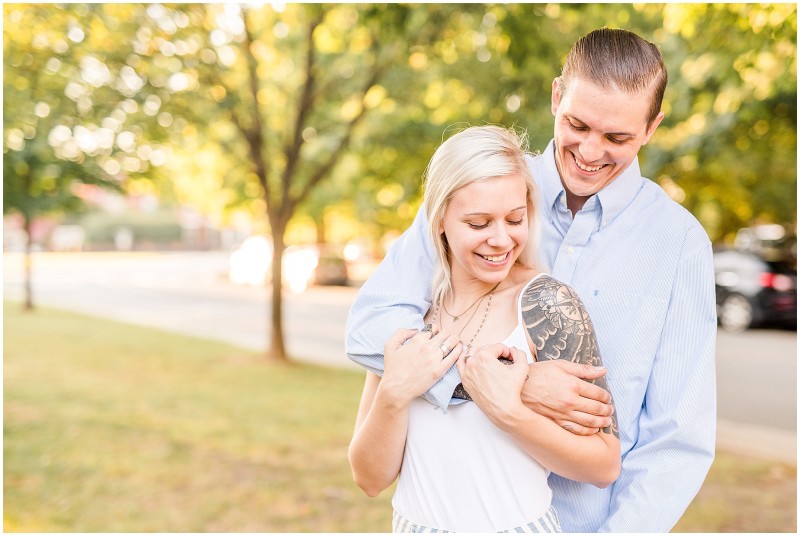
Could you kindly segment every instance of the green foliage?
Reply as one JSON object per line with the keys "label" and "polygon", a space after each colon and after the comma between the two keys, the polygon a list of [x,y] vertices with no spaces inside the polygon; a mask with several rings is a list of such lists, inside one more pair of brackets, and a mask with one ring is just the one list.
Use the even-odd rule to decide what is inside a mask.
{"label": "green foliage", "polygon": [[[641,156],[643,171],[699,218],[714,241],[728,238],[740,228],[758,222],[777,222],[793,228],[796,220],[796,7],[790,4],[753,5],[707,4],[511,4],[498,6],[473,5],[470,11],[448,18],[439,44],[413,53],[424,54],[424,62],[412,56],[387,77],[388,97],[396,104],[388,114],[376,113],[367,121],[355,149],[357,157],[348,170],[340,170],[338,180],[360,218],[375,223],[374,232],[407,226],[419,201],[421,178],[426,164],[442,137],[467,124],[497,123],[527,127],[533,150],[542,150],[553,135],[549,90],[571,45],[580,36],[603,25],[633,30],[659,45],[671,76],[664,104],[667,118]],[[394,204],[382,205],[379,194],[389,184],[400,184],[403,194]]]}
{"label": "green foliage", "polygon": [[[419,203],[421,179],[427,161],[443,137],[466,124],[498,123],[528,128],[533,150],[542,150],[551,137],[550,88],[573,41],[600,26],[627,27],[658,44],[671,74],[664,105],[666,119],[642,154],[642,169],[701,220],[714,241],[727,238],[741,226],[772,221],[792,227],[796,220],[796,6],[792,4],[292,4],[241,8],[223,4],[10,4],[5,6],[4,208],[40,212],[74,208],[73,183],[92,181],[125,186],[124,176],[145,175],[175,184],[176,195],[217,216],[237,207],[264,213],[264,200],[280,208],[280,223],[299,211],[317,221],[334,205],[374,237],[409,224]],[[74,140],[83,130],[101,134],[99,146],[49,143],[48,136],[58,126],[66,127]],[[174,176],[190,174],[201,177],[193,190]],[[258,185],[259,157],[269,181]],[[313,49],[313,70],[306,71],[309,49]],[[205,155],[202,167],[190,163],[197,154]],[[259,152],[247,137],[261,136]],[[358,115],[356,127],[348,134],[348,122]],[[344,139],[344,153],[331,160]],[[304,93],[310,74],[312,92]],[[324,180],[314,182],[320,169]]]}
{"label": "green foliage", "polygon": [[118,37],[135,34],[137,11],[132,6],[72,4],[65,5],[5,4],[4,9],[4,128],[4,213],[19,211],[28,218],[55,212],[72,212],[80,205],[79,185],[88,183],[121,191],[126,177],[144,173],[164,159],[164,150],[154,143],[160,131],[147,104],[155,102],[144,89],[144,81],[123,61],[133,53],[132,41]]}
{"label": "green foliage", "polygon": [[760,222],[777,222],[791,228],[796,224],[797,141],[796,137],[797,89],[796,42],[797,29],[796,6],[789,4],[744,5],[695,4],[664,7],[664,29],[658,32],[671,80],[666,100],[667,116],[647,153],[651,176],[663,184],[675,184],[679,188],[678,199],[700,219],[714,241],[729,237],[741,227]]}

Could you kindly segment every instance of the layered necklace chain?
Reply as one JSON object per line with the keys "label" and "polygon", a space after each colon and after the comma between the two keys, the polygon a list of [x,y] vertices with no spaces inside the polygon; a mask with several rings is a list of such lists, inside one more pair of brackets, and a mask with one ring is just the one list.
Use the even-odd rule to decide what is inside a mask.
{"label": "layered necklace chain", "polygon": [[[454,315],[448,311],[444,300],[441,301],[442,307],[447,314],[453,318],[453,322],[457,322],[461,316],[462,317],[465,314],[484,298],[488,293],[481,295],[461,313]],[[492,292],[491,290],[488,292]],[[473,314],[474,317],[474,311]]]}
{"label": "layered necklace chain", "polygon": [[[465,347],[469,349],[481,330],[486,320],[491,305],[494,292],[500,284],[499,281],[495,286],[486,293],[482,295],[474,302],[461,314],[454,316],[446,309],[442,296],[440,296],[436,303],[436,309],[434,315],[435,322],[442,327],[440,311],[440,307],[452,318],[454,323],[463,315],[465,314],[483,299],[488,296],[487,302],[483,316],[478,327]],[[475,309],[463,326],[457,335],[460,339],[461,335],[467,326],[471,322],[479,308]]]}

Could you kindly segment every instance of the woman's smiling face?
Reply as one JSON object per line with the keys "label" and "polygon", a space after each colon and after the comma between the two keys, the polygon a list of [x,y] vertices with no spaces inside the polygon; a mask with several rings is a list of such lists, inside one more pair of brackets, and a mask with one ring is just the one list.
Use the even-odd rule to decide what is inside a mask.
{"label": "woman's smiling face", "polygon": [[525,179],[518,174],[503,177],[473,182],[459,189],[449,201],[439,231],[444,233],[450,250],[451,271],[453,280],[478,281],[494,284],[504,280],[527,243],[529,232],[528,217],[529,205]]}
{"label": "woman's smiling face", "polygon": [[556,165],[567,194],[569,208],[575,211],[579,210],[590,196],[596,194],[620,175],[633,161],[642,145],[646,144],[663,118],[662,113],[648,125],[647,120],[652,98],[649,90],[635,93],[603,88],[584,79],[574,77],[561,95],[558,80],[554,81],[552,95],[552,112],[555,117],[554,137]]}

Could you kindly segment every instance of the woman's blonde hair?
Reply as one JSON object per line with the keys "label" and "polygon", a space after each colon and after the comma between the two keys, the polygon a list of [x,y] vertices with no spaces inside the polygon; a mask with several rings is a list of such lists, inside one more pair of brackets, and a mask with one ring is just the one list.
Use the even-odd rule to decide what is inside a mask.
{"label": "woman's blonde hair", "polygon": [[530,156],[526,132],[496,126],[488,125],[465,128],[441,144],[434,154],[425,172],[424,206],[429,224],[429,232],[437,259],[432,286],[434,303],[452,289],[448,245],[444,234],[438,232],[450,201],[458,190],[474,182],[481,182],[513,175],[520,175],[526,182],[529,231],[528,241],[516,262],[528,268],[537,268],[539,264],[538,253],[540,226],[536,205],[536,189],[526,157]]}

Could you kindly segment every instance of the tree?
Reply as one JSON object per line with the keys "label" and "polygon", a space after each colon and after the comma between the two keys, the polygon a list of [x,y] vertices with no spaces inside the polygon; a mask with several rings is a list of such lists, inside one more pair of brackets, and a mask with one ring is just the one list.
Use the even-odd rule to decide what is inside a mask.
{"label": "tree", "polygon": [[797,95],[796,39],[797,33],[796,5],[792,4],[744,4],[740,5],[692,4],[663,7],[665,36],[662,45],[672,78],[667,96],[667,118],[649,153],[660,183],[674,192],[682,203],[699,218],[713,240],[730,239],[739,228],[760,222],[780,223],[790,228],[796,223],[797,147],[796,133]]}
{"label": "tree", "polygon": [[189,43],[183,50],[174,50],[175,70],[191,81],[192,93],[164,101],[166,109],[177,110],[208,137],[217,140],[238,158],[241,176],[259,186],[273,239],[270,357],[280,360],[286,359],[282,320],[282,256],[287,226],[295,214],[324,180],[332,176],[351,146],[354,134],[365,118],[383,105],[388,90],[380,83],[407,64],[411,50],[432,45],[439,38],[449,15],[458,11],[448,5],[419,8],[393,4],[367,6],[345,5],[289,5],[279,9],[268,7],[242,9],[232,5],[191,5],[148,9],[152,23],[146,36],[138,32],[139,47],[155,51],[142,68],[157,72],[160,42]]}
{"label": "tree", "polygon": [[[325,213],[348,214],[375,237],[407,226],[419,205],[423,169],[441,139],[469,124],[497,123],[527,128],[533,150],[542,150],[552,135],[550,87],[572,42],[590,30],[604,25],[628,28],[655,42],[661,49],[671,77],[664,103],[667,118],[641,155],[642,170],[697,216],[715,241],[723,239],[744,225],[762,220],[791,225],[796,222],[796,6],[789,4],[462,4],[279,4],[246,8],[231,4],[131,4],[5,5],[4,213],[15,211],[34,217],[47,211],[75,209],[74,185],[86,181],[124,189],[132,176],[156,179],[163,168],[180,177],[171,179],[178,194],[211,211],[243,204],[261,212],[268,221],[274,243],[271,315],[272,357],[286,359],[281,316],[281,258],[288,224],[300,214],[311,218],[324,230]],[[206,192],[223,190],[212,199],[197,190],[201,182]]]}
{"label": "tree", "polygon": [[[136,81],[123,73],[112,73],[98,57],[109,59],[127,52],[124,47],[118,47],[111,34],[114,26],[100,23],[106,14],[101,8],[79,5],[58,7],[33,4],[8,4],[3,6],[4,20],[4,39],[3,214],[16,213],[21,215],[26,236],[25,257],[25,309],[34,307],[31,279],[31,223],[41,215],[77,211],[81,207],[80,185],[93,185],[120,190],[126,175],[146,170],[148,160],[136,154],[135,129],[141,130],[141,121],[131,130],[126,129],[135,102],[130,98],[136,91]],[[126,19],[118,12],[115,21]],[[158,154],[151,151],[154,161]]]}

